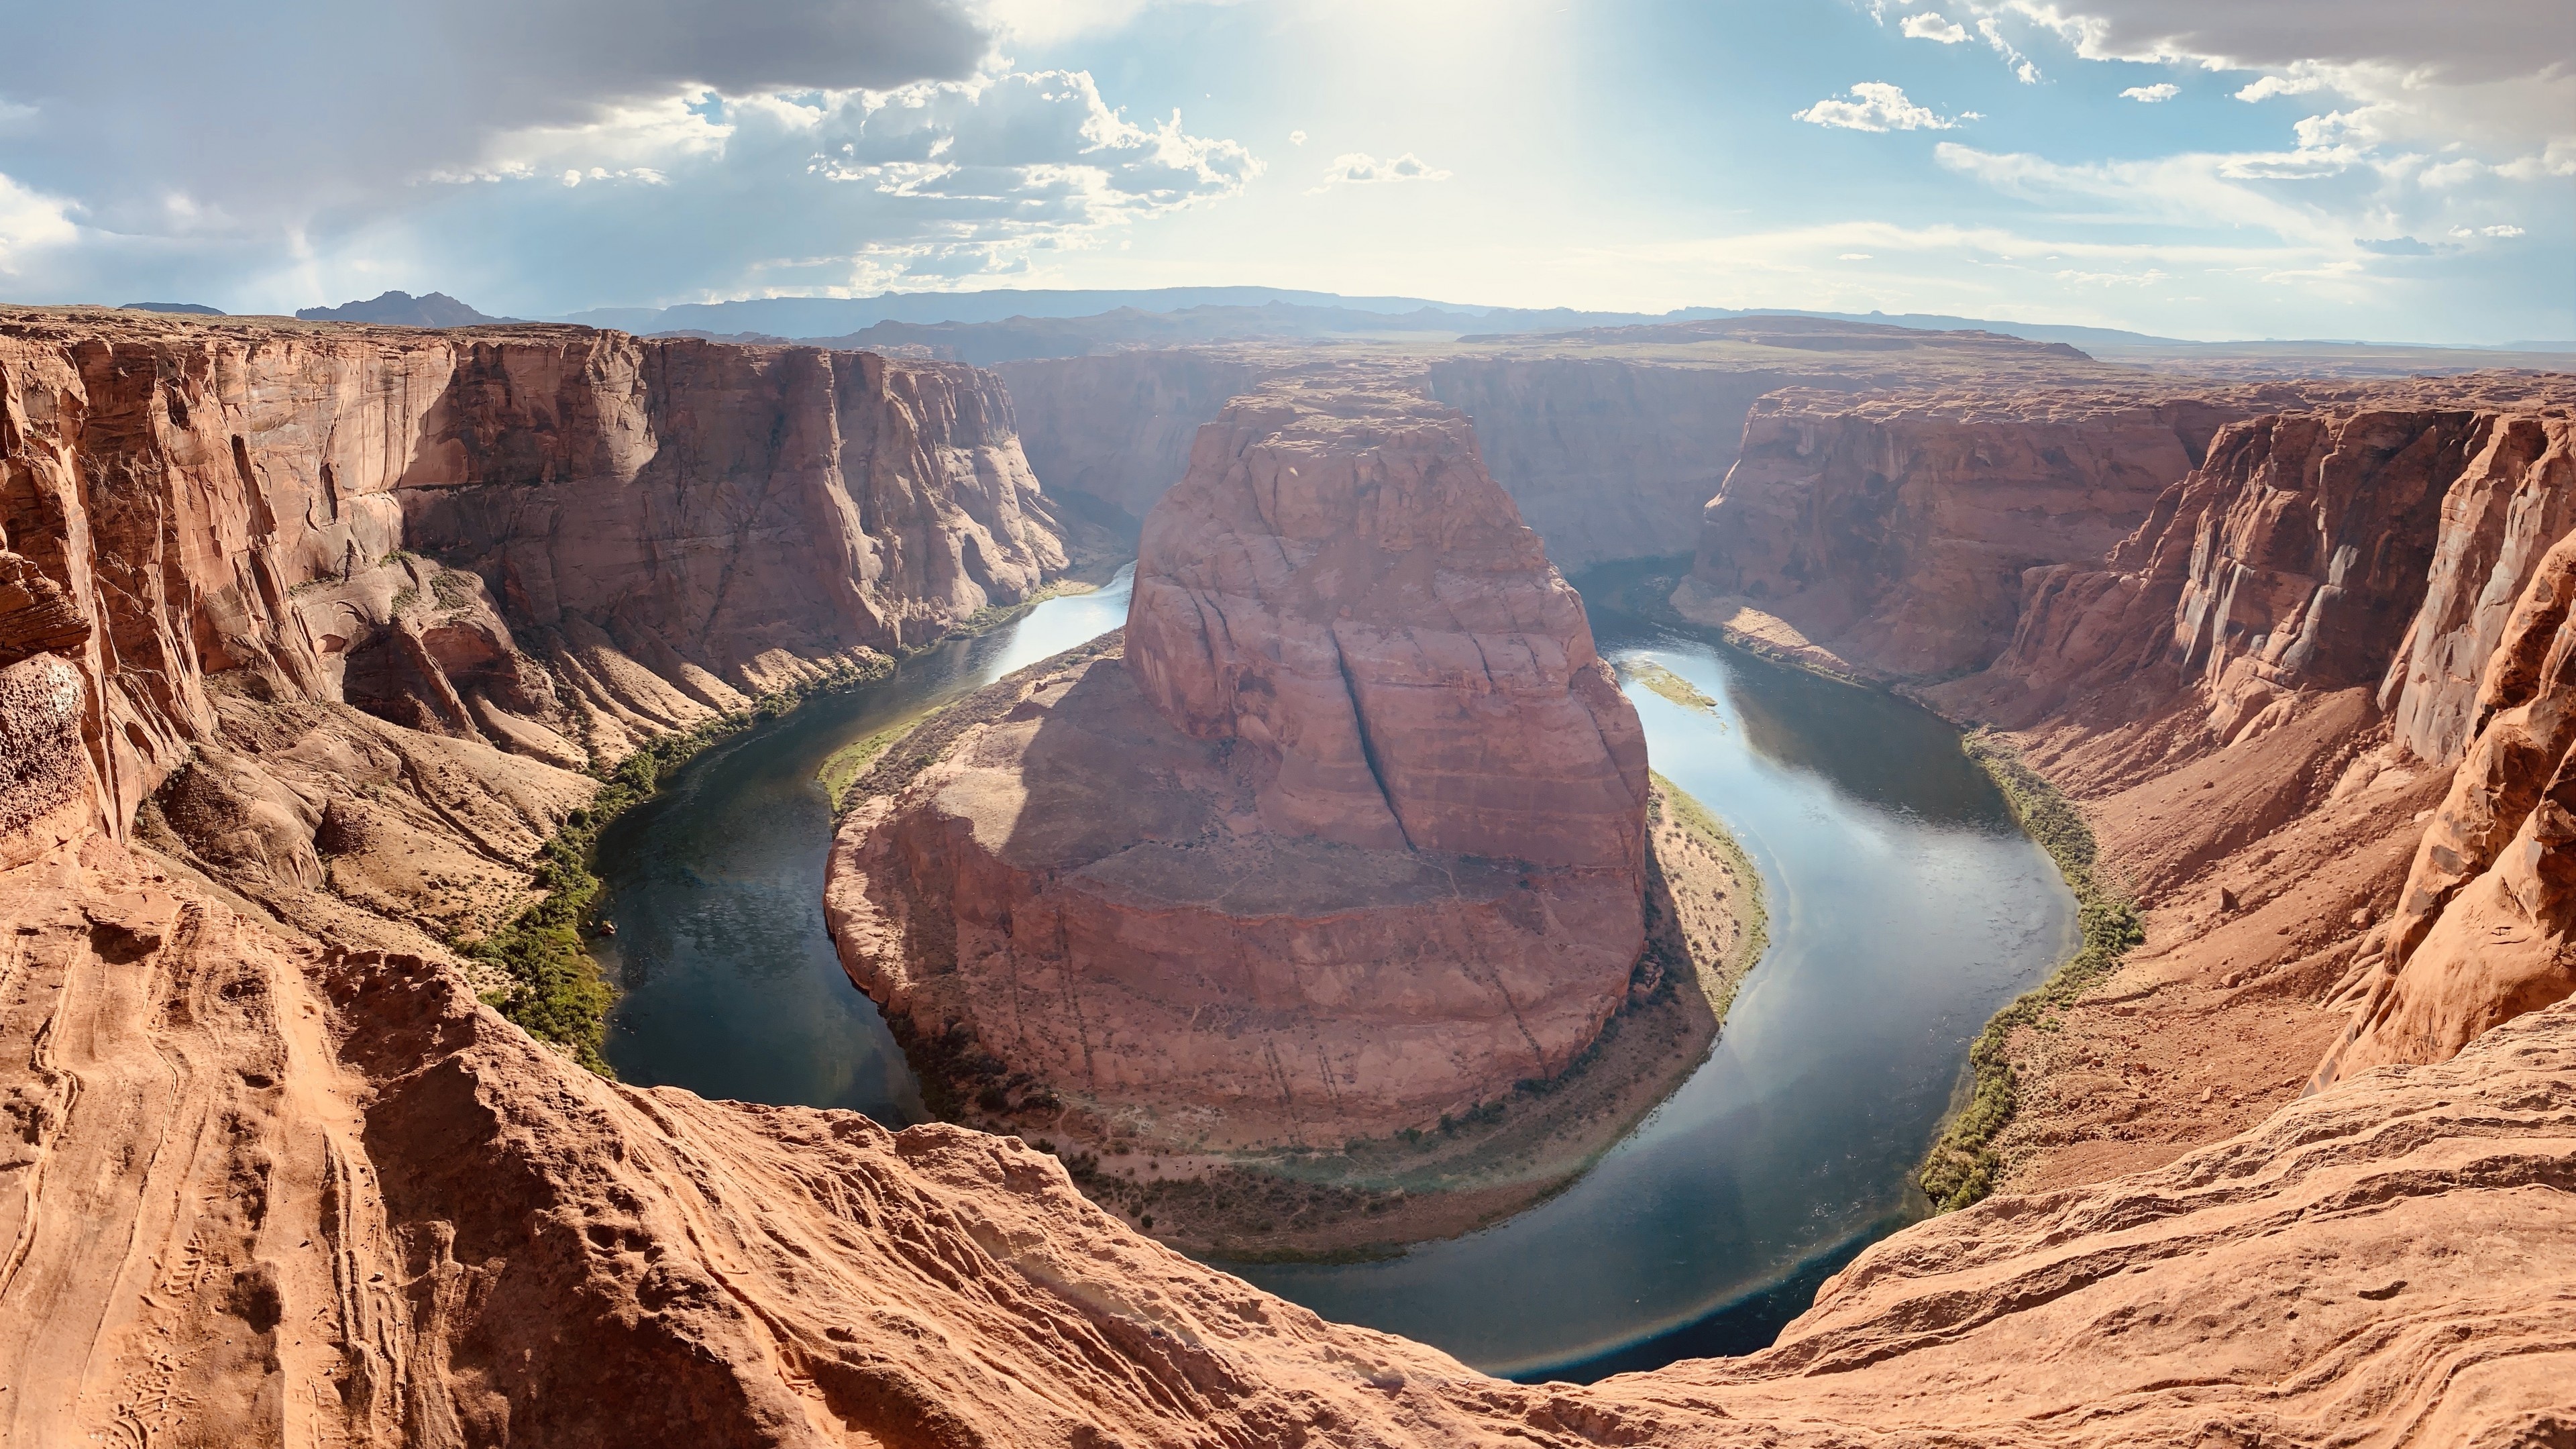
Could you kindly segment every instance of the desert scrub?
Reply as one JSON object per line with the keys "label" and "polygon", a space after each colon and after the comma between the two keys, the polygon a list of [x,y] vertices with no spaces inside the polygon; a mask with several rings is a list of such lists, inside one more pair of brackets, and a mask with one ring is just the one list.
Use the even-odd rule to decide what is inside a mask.
{"label": "desert scrub", "polygon": [[1097,592],[1100,584],[1068,578],[1059,578],[1034,589],[1015,603],[985,606],[939,637],[938,642],[988,631],[1018,618],[1042,603],[1060,597],[1075,596]]}
{"label": "desert scrub", "polygon": [[817,776],[836,814],[847,806],[853,786],[885,750],[908,733],[920,722],[922,715],[917,712],[835,751],[818,770]]}
{"label": "desert scrub", "polygon": [[2096,840],[2075,806],[1993,735],[1981,730],[1964,736],[1962,750],[1996,782],[2014,819],[2052,858],[2078,902],[2079,945],[2045,981],[1997,1013],[1972,1044],[1969,1057],[1973,1078],[1970,1099],[1933,1146],[1918,1174],[1918,1181],[1940,1212],[1972,1205],[1991,1192],[2001,1164],[1993,1143],[2018,1108],[2018,1084],[2006,1050],[2011,1032],[2025,1025],[2045,1029],[2054,1025],[2057,1012],[2115,969],[2127,951],[2144,940],[2142,919],[2134,903],[2098,859]]}
{"label": "desert scrub", "polygon": [[1652,692],[1682,707],[1706,714],[1717,714],[1717,701],[1671,670],[1649,660],[1622,661],[1619,672],[1643,685]]}
{"label": "desert scrub", "polygon": [[1677,823],[1723,855],[1743,891],[1735,909],[1743,932],[1727,960],[1718,964],[1718,993],[1711,998],[1711,1007],[1722,1022],[1744,977],[1768,948],[1767,913],[1761,873],[1738,839],[1701,802],[1659,772],[1650,772],[1652,782],[1659,789],[1649,797],[1650,815],[1658,817],[1667,807]]}
{"label": "desert scrub", "polygon": [[704,721],[692,729],[651,738],[611,769],[594,764],[592,773],[602,783],[587,807],[571,811],[538,853],[531,880],[541,897],[483,940],[458,945],[459,953],[502,971],[510,985],[485,999],[532,1035],[567,1048],[582,1065],[603,1076],[615,1075],[600,1051],[613,994],[584,943],[581,931],[602,885],[592,868],[598,837],[610,822],[650,797],[679,766],[716,741],[781,714],[812,695],[869,683],[886,673],[882,660],[863,664],[839,663],[809,684],[763,695],[750,707]]}

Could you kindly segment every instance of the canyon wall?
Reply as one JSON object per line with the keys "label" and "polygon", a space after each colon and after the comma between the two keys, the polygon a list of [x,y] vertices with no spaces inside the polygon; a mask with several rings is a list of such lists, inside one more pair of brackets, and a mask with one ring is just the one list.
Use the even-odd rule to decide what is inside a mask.
{"label": "canyon wall", "polygon": [[2576,991],[2557,955],[2566,932],[2552,891],[2556,827],[2543,797],[2559,758],[2552,660],[2564,566],[2550,553],[2575,521],[2565,380],[2542,380],[2459,407],[2425,406],[2419,396],[2249,418],[2219,431],[2202,466],[2163,493],[2143,525],[2099,562],[2032,569],[2012,642],[1987,671],[1925,692],[1946,712],[2007,726],[2028,760],[2082,802],[2119,877],[2146,909],[2147,939],[2110,983],[2075,1005],[2055,1033],[2022,1033],[2025,1111],[2004,1142],[2023,1183],[2064,1181],[2158,1161],[2361,1064],[2440,1061],[2490,1025]]}
{"label": "canyon wall", "polygon": [[1839,379],[1823,366],[1810,373],[1651,364],[1613,358],[1469,355],[1412,359],[1335,355],[1326,349],[1222,347],[1132,352],[998,364],[1018,413],[1028,459],[1052,497],[1115,510],[1097,516],[1133,528],[1188,469],[1192,437],[1232,399],[1285,376],[1406,387],[1471,415],[1490,469],[1561,568],[1686,552],[1698,529],[1700,512],[1733,462],[1747,411],[1758,396],[1786,385],[1859,388],[1865,379]]}
{"label": "canyon wall", "polygon": [[933,759],[864,778],[834,848],[826,910],[851,977],[943,1060],[990,1056],[1020,1087],[995,1087],[989,1109],[1067,1099],[1109,1130],[1176,1147],[1316,1145],[1419,1127],[1566,1069],[1626,999],[1643,935],[1645,759],[1641,727],[1593,647],[1580,603],[1483,466],[1461,415],[1399,392],[1317,388],[1303,379],[1238,402],[1199,432],[1189,475],[1148,518],[1123,651],[1023,673],[974,701]]}
{"label": "canyon wall", "polygon": [[1003,362],[993,369],[1007,387],[1021,424],[1022,444],[1032,469],[1052,495],[1089,501],[1093,515],[1132,537],[1158,498],[1185,475],[1195,434],[1233,399],[1298,364],[1292,356],[1252,351],[1176,349],[1130,351],[1083,357]]}
{"label": "canyon wall", "polygon": [[[921,639],[987,605],[1017,600],[1066,559],[1060,532],[1013,440],[1007,400],[990,377],[969,369],[792,348],[747,349],[564,328],[501,328],[458,333],[237,323],[211,326],[124,314],[0,313],[0,489],[8,547],[0,562],[0,652],[77,651],[94,688],[87,732],[116,827],[216,721],[204,680],[238,669],[285,697],[380,706],[395,723],[558,758],[603,716],[612,757],[637,729],[665,728],[814,672],[814,662]],[[435,553],[463,570],[405,557],[408,549]],[[501,615],[539,634],[520,641]]]}
{"label": "canyon wall", "polygon": [[1821,658],[1866,673],[1901,676],[1954,675],[1989,664],[2013,637],[2025,570],[2052,563],[2096,560],[2143,522],[2159,495],[2200,462],[2217,427],[2259,405],[2255,396],[2156,398],[2131,391],[1907,392],[1855,402],[1842,395],[1798,388],[1762,398],[1746,419],[1740,457],[1703,510],[1693,571],[1674,596],[1675,607],[1703,622],[1763,633],[1763,615]]}
{"label": "canyon wall", "polygon": [[89,799],[111,834],[138,828],[287,917],[347,942],[446,956],[445,940],[484,936],[528,898],[526,862],[597,784],[585,771],[616,762],[639,742],[921,640],[991,604],[1015,602],[1067,561],[1062,533],[1013,441],[1007,400],[989,374],[799,348],[744,349],[550,326],[436,332],[25,309],[0,315],[0,664],[49,653],[78,670]]}
{"label": "canyon wall", "polygon": [[[2150,952],[2050,1035],[2088,1051],[2117,1023],[2159,1098],[2256,1079],[2284,1056],[2270,1030],[2351,967],[2370,1006],[2314,1096],[2200,1107],[2253,1116],[2202,1144],[2123,1135],[2155,1124],[2102,1063],[2089,1172],[1910,1227],[1864,1252],[1767,1351],[1578,1386],[1506,1384],[1392,1335],[1335,1325],[1154,1243],[1080,1197],[1059,1161],[1016,1140],[934,1125],[891,1134],[853,1113],[718,1102],[601,1080],[498,1016],[443,953],[355,949],[396,914],[479,893],[457,874],[478,861],[506,884],[594,781],[545,759],[544,719],[708,710],[698,696],[774,678],[759,621],[681,583],[640,618],[705,675],[654,673],[610,636],[638,617],[616,585],[519,634],[505,580],[399,553],[409,500],[393,494],[441,393],[418,383],[491,336],[9,315],[0,354],[0,1244],[0,1441],[437,1446],[682,1442],[712,1446],[1591,1445],[2554,1443],[2575,1439],[2576,1305],[2576,1003],[2523,1010],[2438,1064],[2372,1069],[2356,1044],[2410,1051],[2472,1020],[2408,1005],[2465,1000],[2557,958],[2570,573],[2556,499],[2570,484],[2568,413],[2537,406],[2318,419],[2318,448],[2212,447],[2231,486],[2143,531],[2106,583],[2055,579],[2008,665],[1948,688],[2025,714],[2027,756],[2086,796],[2110,855],[2151,875]],[[981,722],[1043,735],[1076,694],[1164,726],[1168,760],[1203,762],[1227,809],[1173,844],[1204,855],[1258,820],[1259,742],[1182,734],[1107,653],[1009,683]],[[554,477],[480,473],[549,520],[545,550],[489,554],[564,579],[633,547],[620,512],[598,555]],[[2412,624],[2376,554],[2346,519],[2420,520],[2423,489],[2440,495]],[[465,451],[612,461],[532,401]],[[2174,527],[2201,541],[2161,616],[2125,608]],[[1182,802],[1152,760],[1087,802],[1150,813]],[[2145,660],[2139,692],[2050,693],[2080,660]],[[1516,813],[1448,764],[1418,778],[1441,811]],[[2336,893],[2380,879],[2378,956],[2355,956]],[[948,830],[1019,817],[998,776]],[[1497,920],[1530,919],[1518,871],[1493,876]],[[311,913],[261,908],[318,863]],[[178,835],[119,838],[144,798]],[[2265,701],[2230,729],[2211,725],[2249,679]],[[1003,761],[958,734],[960,782]],[[2207,1051],[2214,1077],[2159,1054],[2167,1037]],[[2355,674],[2356,641],[2384,641],[2386,676]],[[1532,675],[1485,656],[1486,680],[1527,690]],[[2171,1002],[2225,1003],[2199,1025]]]}
{"label": "canyon wall", "polygon": [[1901,1231],[1834,1276],[1770,1350],[1576,1385],[1503,1383],[1393,1335],[1334,1324],[1163,1247],[1083,1199],[1057,1160],[1017,1141],[938,1125],[890,1133],[854,1113],[719,1102],[602,1081],[527,1039],[434,962],[319,948],[96,834],[42,861],[0,871],[0,908],[15,925],[0,982],[0,1158],[0,1430],[10,1441],[463,1446],[569,1443],[1066,1449],[1103,1443],[1365,1446],[2095,1446],[2402,1441],[2500,1447],[2559,1441],[2576,1427],[2566,1317],[2576,1283],[2564,1164],[2576,1149],[2576,1005],[2511,1021],[2441,1067],[2367,1073],[2154,1173],[1988,1203]]}
{"label": "canyon wall", "polygon": [[1762,395],[1790,385],[1835,386],[1832,377],[1655,365],[1591,357],[1459,357],[1432,360],[1424,371],[1427,395],[1471,415],[1489,465],[1562,569],[1579,569],[1611,560],[1668,556],[1687,551],[1703,509],[1735,462],[1748,414]]}

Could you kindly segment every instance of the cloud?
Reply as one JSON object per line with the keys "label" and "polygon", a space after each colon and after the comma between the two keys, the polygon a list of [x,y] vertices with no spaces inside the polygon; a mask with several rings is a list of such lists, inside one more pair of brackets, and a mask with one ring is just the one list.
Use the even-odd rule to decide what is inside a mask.
{"label": "cloud", "polygon": [[2318,76],[2311,74],[2296,79],[2279,75],[2265,75],[2235,92],[2235,99],[2246,102],[2258,102],[2275,96],[2312,93],[2322,88],[2324,83]]}
{"label": "cloud", "polygon": [[2305,61],[2324,64],[2383,62],[2415,66],[2428,81],[2451,84],[2532,74],[2563,60],[2558,48],[2532,44],[2535,37],[2566,34],[2563,0],[2481,0],[2473,23],[2454,7],[2403,0],[2276,0],[2252,5],[2242,0],[2004,0],[2002,6],[2059,32],[2088,60],[2224,62],[2211,68],[2264,69]]}
{"label": "cloud", "polygon": [[71,244],[79,234],[66,202],[26,188],[4,173],[0,173],[0,275],[19,275],[19,260],[29,252]]}
{"label": "cloud", "polygon": [[1980,118],[1969,112],[1957,118],[1946,118],[1909,100],[1898,86],[1883,82],[1863,82],[1851,87],[1849,100],[1834,98],[1822,99],[1804,111],[1793,113],[1793,118],[1821,126],[1877,132],[1893,130],[1952,129],[1965,120]]}
{"label": "cloud", "polygon": [[2477,228],[2464,226],[2451,228],[2448,234],[2456,239],[2468,239],[2481,236],[2497,238],[2509,238],[2523,236],[2525,229],[2508,223]]}
{"label": "cloud", "polygon": [[2236,93],[2247,101],[2328,90],[2358,102],[2379,142],[2441,146],[2458,143],[2525,154],[2576,143],[2576,66],[2567,65],[2565,0],[2485,0],[2471,9],[2409,0],[2134,0],[1974,0],[1978,7],[2013,13],[2053,30],[2086,59],[2194,64],[2208,69],[2266,72]]}
{"label": "cloud", "polygon": [[1873,254],[1865,252],[1846,252],[1838,255],[1837,260],[1846,261],[1867,261],[1873,259]]}
{"label": "cloud", "polygon": [[[0,92],[35,109],[12,140],[0,235],[17,294],[86,299],[123,291],[272,311],[399,287],[464,294],[486,309],[534,316],[598,304],[947,285],[980,275],[1024,276],[1157,216],[1239,193],[1263,166],[1241,143],[1190,131],[1179,117],[1131,120],[1082,71],[1016,71],[990,62],[987,24],[961,0],[791,0],[736,14],[673,0],[559,0],[535,6],[463,0],[457,6],[328,8],[298,2],[237,28],[176,4],[114,45],[52,15],[36,18],[34,44],[0,48]],[[286,67],[302,79],[256,105],[241,104],[236,77]],[[139,87],[137,66],[172,73]],[[465,33],[471,21],[509,45]]]}
{"label": "cloud", "polygon": [[2356,244],[2363,250],[2377,255],[2392,256],[2425,256],[2435,254],[2436,248],[2414,237],[2401,236],[2382,239],[2357,239]]}
{"label": "cloud", "polygon": [[2170,99],[2179,94],[2180,88],[2172,83],[2159,83],[2155,85],[2126,88],[2119,93],[2121,97],[2145,103],[2159,103]]}
{"label": "cloud", "polygon": [[1452,174],[1449,170],[1431,167],[1410,151],[1384,162],[1364,153],[1345,153],[1339,156],[1323,174],[1323,184],[1309,189],[1308,195],[1320,194],[1344,183],[1359,185],[1421,180],[1434,181],[1449,179]]}
{"label": "cloud", "polygon": [[2001,27],[1992,15],[1979,17],[1977,31],[2013,70],[2017,80],[2024,84],[2037,84],[2041,79],[2040,71],[2003,33]]}
{"label": "cloud", "polygon": [[1290,131],[1288,139],[1291,144],[1297,146],[1303,146],[1308,139],[1308,133],[1302,129]]}
{"label": "cloud", "polygon": [[1947,19],[1937,12],[1927,11],[1903,18],[1901,31],[1907,37],[1932,41],[1946,45],[1962,43],[1969,37],[1965,27]]}

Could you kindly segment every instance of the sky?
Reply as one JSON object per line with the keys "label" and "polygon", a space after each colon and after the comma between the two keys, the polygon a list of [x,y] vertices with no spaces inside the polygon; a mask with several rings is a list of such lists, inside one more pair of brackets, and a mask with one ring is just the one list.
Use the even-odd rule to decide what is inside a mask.
{"label": "sky", "polygon": [[0,299],[29,302],[193,301],[253,313],[438,289],[492,313],[545,318],[597,306],[948,289],[1248,284],[1495,305],[1653,311],[1692,305],[1935,312],[2217,339],[2268,337],[2481,343],[2576,337],[2576,7],[2565,0],[879,0],[455,0],[403,7],[281,0],[254,7],[103,0],[19,10],[0,55]]}

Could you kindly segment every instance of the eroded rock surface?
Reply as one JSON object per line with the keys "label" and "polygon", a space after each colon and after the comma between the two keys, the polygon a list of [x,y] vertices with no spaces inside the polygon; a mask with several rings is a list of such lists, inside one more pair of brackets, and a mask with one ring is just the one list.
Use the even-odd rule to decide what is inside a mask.
{"label": "eroded rock surface", "polygon": [[786,1446],[1299,1443],[1326,1445],[2205,1445],[2218,1435],[2244,1442],[2524,1445],[2569,1432],[2576,1238],[2566,1173],[2576,1154],[2576,1006],[2526,1015],[2436,1068],[2367,1073],[2152,1174],[1976,1207],[1896,1234],[1835,1278],[1771,1351],[1576,1386],[1505,1384],[1404,1339],[1329,1323],[1137,1235],[1075,1193],[1057,1160],[1010,1140],[937,1125],[889,1133],[854,1113],[722,1103],[602,1082],[527,1039],[434,962],[328,951],[262,926],[96,835],[84,847],[0,873],[8,952],[0,960],[0,1241],[0,1433],[36,1445],[122,1434],[198,1443],[444,1446],[579,1442]]}
{"label": "eroded rock surface", "polygon": [[1128,629],[1128,665],[1148,699],[1193,738],[1246,740],[1271,764],[1259,792],[1264,821],[1274,829],[1382,849],[1403,847],[1635,872],[1641,868],[1646,756],[1641,728],[1594,649],[1580,599],[1553,570],[1537,537],[1485,471],[1471,429],[1462,415],[1394,393],[1285,391],[1240,402],[1200,434],[1188,476],[1147,523]]}
{"label": "eroded rock surface", "polygon": [[[1892,1236],[1833,1279],[1771,1351],[1576,1387],[1495,1382],[1422,1345],[1329,1323],[1137,1235],[1077,1195],[1057,1160],[1012,1140],[941,1126],[888,1133],[854,1114],[726,1103],[601,1081],[493,1013],[438,951],[348,950],[393,923],[338,886],[350,840],[384,839],[364,864],[475,859],[507,871],[589,786],[485,711],[544,725],[540,678],[565,712],[710,707],[609,638],[541,654],[469,574],[392,553],[378,422],[437,333],[352,361],[283,326],[234,351],[154,351],[107,326],[28,350],[0,335],[0,524],[0,1439],[10,1443],[920,1445],[1882,1445],[2533,1444],[2574,1439],[2576,1003],[2524,1010],[2437,1065],[2344,1066],[2314,1097],[2205,1106],[2200,1138],[2120,1142],[2136,1115],[2091,1118],[2100,1155],[2044,1193],[2004,1197]],[[2086,1050],[2128,1034],[2127,1066],[2174,1066],[2164,1042],[2236,1043],[2206,1079],[2249,1081],[2284,1058],[2262,1023],[2294,1016],[2352,957],[2331,893],[2384,877],[2366,904],[2414,945],[2396,980],[2443,961],[2530,964],[2558,928],[2556,754],[2570,559],[2543,521],[2564,473],[2564,412],[2499,416],[2450,484],[2395,698],[2241,637],[2215,675],[2156,657],[2160,694],[2103,694],[2125,717],[2045,705],[2023,740],[2094,807],[2112,857],[2142,863],[2157,958],[2067,1015],[2062,1041]],[[1012,683],[955,753],[958,808],[923,849],[1009,821],[984,858],[1019,849],[1009,750],[1089,719],[1125,742],[1091,808],[1140,818],[1226,803],[1216,859],[1258,813],[1257,743],[1185,735],[1105,656]],[[2310,488],[2246,488],[2206,531],[2278,547],[2207,551],[2208,564],[2316,578],[2291,548]],[[2291,707],[2221,743],[2211,713],[2245,660]],[[353,492],[325,509],[258,440],[310,439]],[[367,877],[397,914],[449,891],[444,866]],[[2383,1001],[2466,1001],[2496,982],[2440,973]],[[119,838],[145,798],[162,810],[175,858]],[[1994,697],[2029,704],[2037,657],[2024,655]],[[2300,616],[2381,629],[2385,610],[2336,606]],[[2425,691],[2403,734],[2377,713],[2408,688]],[[1392,855],[1267,831],[1275,849]],[[2525,935],[2490,958],[2478,933],[2502,925]],[[485,443],[543,454],[517,422]],[[354,632],[302,623],[313,598]],[[2226,1003],[2197,1023],[2170,1001]],[[558,559],[582,557],[575,509]],[[2177,1101],[2201,1078],[2151,1081]]]}
{"label": "eroded rock surface", "polygon": [[345,943],[448,957],[445,941],[482,936],[527,901],[526,863],[611,766],[647,737],[702,724],[769,691],[830,678],[1027,592],[1067,562],[1062,532],[1018,451],[999,384],[973,369],[800,348],[743,348],[538,325],[445,332],[59,309],[0,309],[0,665],[51,653],[84,678],[79,728],[102,822],[119,836],[132,827],[286,918]]}
{"label": "eroded rock surface", "polygon": [[2552,895],[2533,882],[2557,868],[2541,796],[2556,763],[2547,663],[2556,628],[2548,551],[2568,529],[2565,379],[2465,382],[2461,407],[2408,388],[2400,407],[2348,404],[2252,418],[2219,431],[2204,464],[2164,493],[2147,522],[2099,563],[2032,570],[2014,640],[1990,670],[1928,692],[1945,710],[2010,726],[2027,759],[2083,803],[2106,853],[2147,911],[2147,941],[2109,982],[2069,1009],[2059,1031],[2017,1037],[2024,1110],[2003,1141],[2017,1184],[2064,1183],[2151,1164],[2239,1127],[2307,1086],[2360,1063],[2438,1061],[2496,1022],[2569,994]]}
{"label": "eroded rock surface", "polygon": [[1201,431],[1190,474],[1149,519],[1123,651],[1004,681],[918,775],[872,777],[836,843],[827,904],[851,976],[937,1055],[997,1057],[1029,1091],[1071,1097],[1150,1140],[1191,1147],[1319,1145],[1421,1125],[1565,1069],[1621,1005],[1642,944],[1646,765],[1641,727],[1593,647],[1580,604],[1484,469],[1462,417],[1398,392],[1282,390],[1243,401]]}

